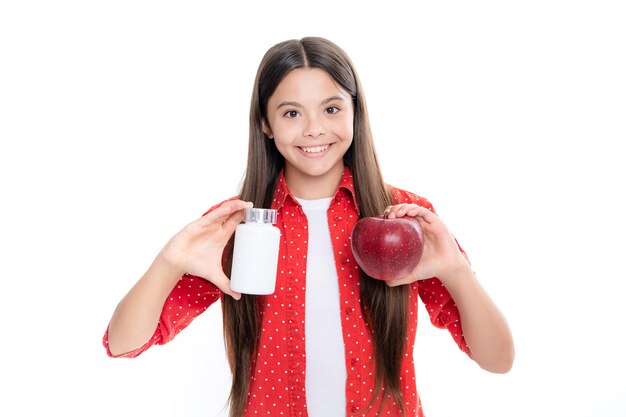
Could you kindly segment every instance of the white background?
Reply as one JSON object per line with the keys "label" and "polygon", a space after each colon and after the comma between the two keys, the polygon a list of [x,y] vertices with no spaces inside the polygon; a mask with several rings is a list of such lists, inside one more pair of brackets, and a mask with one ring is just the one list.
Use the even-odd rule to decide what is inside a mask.
{"label": "white background", "polygon": [[621,1],[445,1],[383,6],[379,1],[265,2],[66,1],[5,1],[0,5],[0,269],[2,277],[0,364],[2,384],[1,416],[222,416],[230,382],[223,347],[220,307],[213,306],[174,341],[131,360],[107,358],[100,341],[115,305],[143,272],[169,237],[213,204],[236,194],[246,161],[248,104],[256,68],[264,52],[278,41],[310,35],[324,36],[336,42],[352,57],[364,85],[377,147],[386,181],[428,197],[469,254],[478,277],[508,318],[516,343],[517,355],[513,370],[505,375],[488,374],[459,352],[447,332],[433,328],[423,313],[415,353],[419,389],[428,416],[625,416],[626,365],[623,353],[624,209],[624,141],[626,137],[626,12]]}

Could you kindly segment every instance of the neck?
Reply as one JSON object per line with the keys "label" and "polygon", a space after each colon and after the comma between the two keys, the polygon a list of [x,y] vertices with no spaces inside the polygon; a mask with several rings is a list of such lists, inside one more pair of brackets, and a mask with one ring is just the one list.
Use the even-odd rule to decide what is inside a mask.
{"label": "neck", "polygon": [[288,165],[285,166],[285,179],[290,191],[295,197],[307,200],[312,200],[333,197],[336,191],[342,176],[344,169],[343,163],[337,165],[324,175],[316,176],[311,176],[294,169]]}

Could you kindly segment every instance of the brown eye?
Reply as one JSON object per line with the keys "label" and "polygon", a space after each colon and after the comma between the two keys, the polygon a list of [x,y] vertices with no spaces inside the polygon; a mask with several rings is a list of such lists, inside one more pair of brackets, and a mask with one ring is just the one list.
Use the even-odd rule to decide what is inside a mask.
{"label": "brown eye", "polygon": [[327,114],[335,114],[339,112],[341,110],[337,107],[334,106],[327,108],[326,111]]}
{"label": "brown eye", "polygon": [[297,111],[292,110],[288,111],[283,115],[289,118],[293,118],[297,117],[298,113]]}

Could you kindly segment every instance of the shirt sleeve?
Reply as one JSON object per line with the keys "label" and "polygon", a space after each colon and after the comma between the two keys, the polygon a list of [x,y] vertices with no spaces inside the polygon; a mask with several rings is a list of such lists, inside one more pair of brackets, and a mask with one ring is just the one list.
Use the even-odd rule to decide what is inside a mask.
{"label": "shirt sleeve", "polygon": [[[428,313],[432,324],[438,328],[447,329],[460,349],[471,357],[471,353],[464,338],[459,311],[452,297],[441,281],[436,276],[429,279],[418,281],[418,290],[420,299],[422,300]],[[431,202],[425,198],[409,192],[392,188],[392,193],[394,204],[407,203],[417,204],[428,209],[432,212],[437,214]],[[469,258],[457,241],[460,250],[469,262]]]}
{"label": "shirt sleeve", "polygon": [[135,358],[153,345],[162,345],[170,341],[197,317],[222,296],[222,292],[212,283],[202,278],[190,275],[183,275],[167,297],[156,329],[152,337],[142,346],[132,351],[116,356],[111,354],[108,344],[108,326],[103,337],[103,344],[109,357]]}
{"label": "shirt sleeve", "polygon": [[433,277],[429,279],[420,281],[418,284],[419,295],[430,317],[431,323],[435,326],[442,329],[447,329],[460,349],[471,357],[471,353],[468,347],[464,337],[458,309],[454,301],[445,287],[438,278]]}
{"label": "shirt sleeve", "polygon": [[[117,356],[112,355],[108,343],[108,325],[102,341],[108,356],[115,357],[133,358],[138,356],[153,345],[162,345],[172,340],[180,332],[223,295],[222,291],[210,282],[202,278],[188,274],[181,277],[168,296],[164,304],[157,327],[151,338],[142,346],[129,352]],[[235,196],[210,208],[204,215],[217,208],[227,201],[234,200]]]}

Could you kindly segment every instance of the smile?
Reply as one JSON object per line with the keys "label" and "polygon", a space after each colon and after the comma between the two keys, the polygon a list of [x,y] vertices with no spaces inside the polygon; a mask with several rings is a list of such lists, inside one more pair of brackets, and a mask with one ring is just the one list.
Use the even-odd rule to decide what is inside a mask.
{"label": "smile", "polygon": [[319,146],[311,147],[299,147],[300,149],[306,153],[318,153],[326,151],[331,145],[332,144],[328,144]]}

